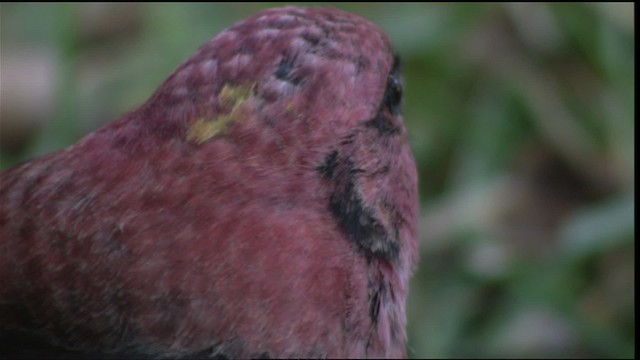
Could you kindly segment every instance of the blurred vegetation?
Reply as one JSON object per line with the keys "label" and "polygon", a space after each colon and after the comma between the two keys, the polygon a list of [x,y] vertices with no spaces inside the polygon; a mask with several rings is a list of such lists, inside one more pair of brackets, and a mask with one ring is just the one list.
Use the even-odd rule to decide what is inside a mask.
{"label": "blurred vegetation", "polygon": [[[409,344],[411,357],[633,357],[635,352],[634,158],[635,38],[633,3],[427,4],[340,4],[334,5],[362,15],[383,27],[402,56],[406,84],[404,114],[419,168],[421,199],[421,261],[408,304]],[[143,102],[179,63],[221,30],[271,4],[2,4],[0,15],[1,114],[0,168],[4,168],[24,160],[65,146]]]}

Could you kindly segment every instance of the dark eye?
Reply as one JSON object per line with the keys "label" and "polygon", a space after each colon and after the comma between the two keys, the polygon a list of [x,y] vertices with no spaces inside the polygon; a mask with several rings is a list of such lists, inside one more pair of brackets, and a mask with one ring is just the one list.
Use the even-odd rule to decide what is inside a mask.
{"label": "dark eye", "polygon": [[399,56],[395,55],[393,65],[389,75],[383,100],[382,107],[388,109],[392,115],[398,115],[400,112],[400,108],[402,97],[402,87],[400,67],[400,61]]}
{"label": "dark eye", "polygon": [[394,115],[398,115],[400,112],[400,107],[402,96],[402,85],[396,74],[391,74],[388,80],[384,97],[383,102],[384,106]]}

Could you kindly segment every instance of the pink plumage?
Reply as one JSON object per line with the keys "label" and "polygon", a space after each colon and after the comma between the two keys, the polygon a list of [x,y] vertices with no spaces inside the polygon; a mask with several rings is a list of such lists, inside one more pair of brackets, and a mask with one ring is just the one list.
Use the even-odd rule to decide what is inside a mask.
{"label": "pink plumage", "polygon": [[27,357],[254,357],[405,357],[405,306],[409,279],[417,262],[417,174],[399,109],[401,90],[397,60],[383,31],[361,17],[332,8],[285,7],[266,10],[223,31],[178,67],[145,104],[80,140],[77,144],[5,171],[0,176],[0,354]]}

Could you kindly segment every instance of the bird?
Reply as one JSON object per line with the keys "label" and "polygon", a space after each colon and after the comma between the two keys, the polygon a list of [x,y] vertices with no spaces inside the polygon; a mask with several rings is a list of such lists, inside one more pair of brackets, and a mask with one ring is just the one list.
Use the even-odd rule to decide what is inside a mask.
{"label": "bird", "polygon": [[401,113],[403,89],[400,60],[384,31],[361,16],[331,7],[287,6],[263,10],[219,33],[174,70],[146,102],[67,147],[0,172],[0,358],[78,359],[99,358],[185,359],[190,358],[406,358],[406,304],[410,280],[418,264],[418,183],[416,166]]}

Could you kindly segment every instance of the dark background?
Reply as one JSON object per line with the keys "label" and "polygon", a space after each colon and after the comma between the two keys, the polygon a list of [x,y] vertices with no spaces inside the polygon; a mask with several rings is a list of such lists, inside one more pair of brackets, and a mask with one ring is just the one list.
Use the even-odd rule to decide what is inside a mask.
{"label": "dark background", "polygon": [[[634,4],[599,3],[545,4],[376,4],[336,4],[340,8],[361,14],[386,30],[403,59],[405,83],[404,115],[419,168],[421,200],[421,265],[414,279],[408,304],[409,350],[411,357],[633,357],[635,348],[634,157],[635,34]],[[0,103],[0,169],[66,146],[146,100],[175,67],[203,43],[228,26],[262,9],[281,4],[85,4],[2,4],[0,10]]]}

